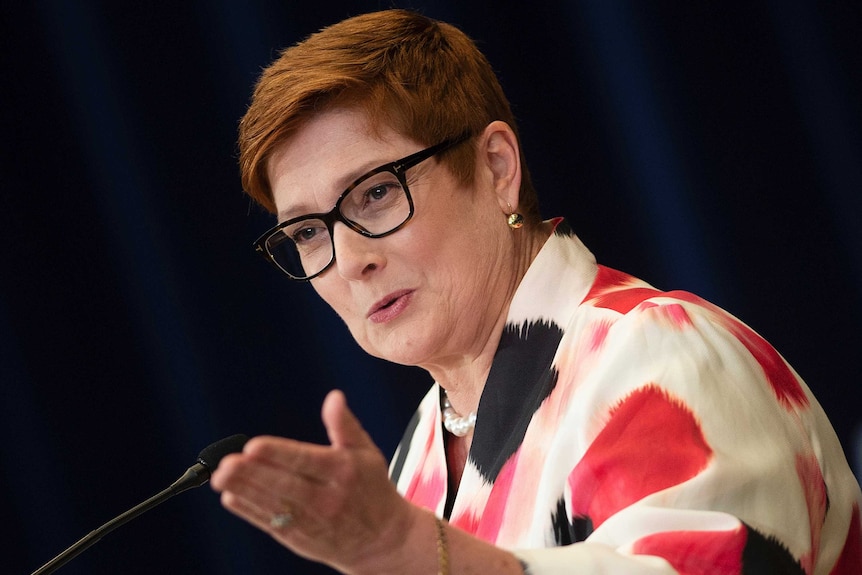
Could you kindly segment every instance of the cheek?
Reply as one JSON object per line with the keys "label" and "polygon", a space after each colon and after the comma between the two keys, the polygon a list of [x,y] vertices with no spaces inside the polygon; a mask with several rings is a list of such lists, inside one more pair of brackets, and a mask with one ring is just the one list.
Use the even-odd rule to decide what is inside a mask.
{"label": "cheek", "polygon": [[343,285],[336,277],[334,281],[326,281],[330,278],[319,278],[311,282],[318,295],[346,324],[351,334],[360,346],[364,347],[365,335],[362,330],[365,324],[364,317],[364,310],[357,309],[348,286]]}
{"label": "cheek", "polygon": [[330,270],[324,275],[328,277],[322,277],[312,280],[312,286],[315,290],[318,296],[344,320],[348,321],[351,302],[349,291],[345,289],[336,281],[330,281],[329,275],[335,270]]}

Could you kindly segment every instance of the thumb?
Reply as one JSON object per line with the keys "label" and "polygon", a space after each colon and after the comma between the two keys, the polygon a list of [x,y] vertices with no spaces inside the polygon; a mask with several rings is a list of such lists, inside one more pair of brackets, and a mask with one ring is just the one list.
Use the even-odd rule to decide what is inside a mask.
{"label": "thumb", "polygon": [[322,412],[322,418],[329,440],[333,447],[360,448],[375,445],[356,417],[349,408],[343,392],[339,390],[333,390],[328,393],[323,403]]}

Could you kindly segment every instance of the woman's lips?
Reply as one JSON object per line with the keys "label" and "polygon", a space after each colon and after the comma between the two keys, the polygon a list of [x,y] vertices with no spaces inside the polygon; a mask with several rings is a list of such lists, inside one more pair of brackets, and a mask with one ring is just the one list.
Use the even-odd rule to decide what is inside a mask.
{"label": "woman's lips", "polygon": [[401,290],[392,293],[381,299],[370,308],[367,318],[374,323],[385,323],[392,320],[403,312],[409,304],[412,298],[413,290]]}

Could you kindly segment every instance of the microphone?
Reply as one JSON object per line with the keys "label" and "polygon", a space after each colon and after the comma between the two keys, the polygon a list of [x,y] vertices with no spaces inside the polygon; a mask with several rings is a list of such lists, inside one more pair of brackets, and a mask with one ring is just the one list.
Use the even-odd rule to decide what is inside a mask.
{"label": "microphone", "polygon": [[106,534],[181,492],[205,484],[223,457],[231,453],[240,452],[249,438],[241,433],[220,440],[208,446],[201,451],[195,464],[188,468],[183,475],[167,488],[91,532],[34,572],[30,575],[45,575],[52,573],[98,541]]}

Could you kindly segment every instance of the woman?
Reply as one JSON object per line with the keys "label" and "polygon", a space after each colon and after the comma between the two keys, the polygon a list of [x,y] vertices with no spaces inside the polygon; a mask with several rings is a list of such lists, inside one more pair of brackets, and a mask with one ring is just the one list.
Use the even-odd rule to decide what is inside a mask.
{"label": "woman", "polygon": [[452,27],[406,11],[392,10],[356,17],[326,29],[286,51],[261,77],[239,133],[244,189],[281,222],[257,241],[257,249],[293,279],[307,280],[344,321],[359,344],[376,357],[425,368],[436,382],[417,410],[389,467],[337,390],[326,398],[321,412],[331,445],[317,446],[275,437],[255,437],[240,454],[225,457],[211,480],[226,508],[261,528],[294,552],[347,573],[742,573],[856,573],[862,566],[859,511],[862,496],[826,417],[803,382],[767,343],[735,318],[688,293],[662,293],[630,276],[599,266],[563,220],[541,221],[510,108],[488,63],[469,39]]}

